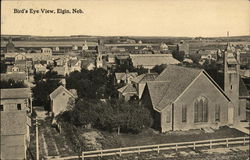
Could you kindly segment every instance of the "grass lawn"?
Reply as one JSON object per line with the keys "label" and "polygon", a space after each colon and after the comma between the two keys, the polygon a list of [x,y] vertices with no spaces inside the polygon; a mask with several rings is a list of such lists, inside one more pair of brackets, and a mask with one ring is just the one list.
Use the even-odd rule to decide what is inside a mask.
{"label": "grass lawn", "polygon": [[148,129],[138,134],[122,134],[118,135],[115,133],[102,132],[105,138],[105,142],[102,142],[103,146],[106,150],[108,148],[125,147],[134,146],[149,145],[167,143],[174,143],[181,142],[196,141],[203,140],[216,139],[227,138],[240,137],[247,136],[247,135],[235,129],[227,127],[221,127],[221,128],[217,130],[216,129],[214,133],[205,133],[204,131],[200,130],[178,131],[163,133],[159,133],[151,129]]}

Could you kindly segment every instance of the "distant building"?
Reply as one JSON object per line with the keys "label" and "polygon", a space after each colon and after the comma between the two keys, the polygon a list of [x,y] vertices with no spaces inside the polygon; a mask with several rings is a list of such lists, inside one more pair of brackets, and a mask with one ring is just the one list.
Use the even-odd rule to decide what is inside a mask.
{"label": "distant building", "polygon": [[88,51],[88,46],[86,40],[82,46],[82,50],[86,51],[87,49]]}
{"label": "distant building", "polygon": [[16,51],[14,43],[12,41],[11,37],[10,37],[7,44],[6,45],[6,53],[12,53]]}
{"label": "distant building", "polygon": [[74,60],[69,60],[68,63],[69,72],[79,71],[80,73],[81,69],[81,62],[83,61],[76,59]]}
{"label": "distant building", "polygon": [[94,60],[90,59],[82,59],[81,62],[81,68],[83,69],[90,70],[94,70],[95,66],[95,64]]}
{"label": "distant building", "polygon": [[158,74],[156,73],[144,73],[146,74],[142,74],[136,77],[131,80],[131,83],[134,84],[135,87],[137,91],[138,98],[141,99],[141,97],[147,82],[153,81],[157,78]]}
{"label": "distant building", "polygon": [[183,41],[181,41],[181,42],[177,44],[177,51],[180,52],[184,52],[186,56],[188,53],[189,55],[189,44]]}
{"label": "distant building", "polygon": [[117,84],[122,83],[128,84],[131,83],[131,80],[139,75],[138,74],[137,72],[127,72],[125,73],[115,73],[115,80]]}
{"label": "distant building", "polygon": [[52,54],[52,49],[50,48],[43,48],[41,49],[43,54],[50,54],[48,55]]}
{"label": "distant building", "polygon": [[121,99],[125,101],[128,101],[132,98],[130,97],[137,96],[137,92],[135,87],[131,84],[127,84],[123,87],[118,89],[119,97],[119,99]]}
{"label": "distant building", "polygon": [[44,64],[38,63],[40,64],[35,64],[34,66],[36,73],[46,73],[48,71],[47,66],[48,65]]}
{"label": "distant building", "polygon": [[169,50],[168,46],[164,43],[161,43],[160,48],[161,51],[168,51]]}
{"label": "distant building", "polygon": [[15,61],[18,60],[26,60],[26,56],[25,53],[18,53],[15,57]]}
{"label": "distant building", "polygon": [[0,107],[1,121],[0,125],[1,129],[0,136],[1,134],[1,146],[0,151],[1,149],[0,155],[1,159],[21,159],[19,160],[27,159],[26,155],[27,149],[29,145],[30,139],[29,131],[29,127],[31,127],[31,122],[30,117],[26,114],[29,113],[31,108],[30,107],[30,91],[26,88],[15,88],[13,89],[0,89],[1,95],[1,103]]}
{"label": "distant building", "polygon": [[73,52],[74,51],[78,50],[78,46],[77,45],[73,45],[72,48]]}
{"label": "distant building", "polygon": [[130,57],[132,61],[133,66],[137,68],[139,67],[143,67],[147,69],[152,69],[154,66],[164,64],[179,64],[180,62],[174,58],[173,58],[172,54],[130,54]]}
{"label": "distant building", "polygon": [[74,94],[68,90],[64,87],[63,86],[59,86],[58,88],[53,91],[50,95],[51,105],[51,110],[54,116],[57,116],[58,114],[67,110],[68,104],[70,100],[70,98],[73,102],[77,96],[77,95]]}

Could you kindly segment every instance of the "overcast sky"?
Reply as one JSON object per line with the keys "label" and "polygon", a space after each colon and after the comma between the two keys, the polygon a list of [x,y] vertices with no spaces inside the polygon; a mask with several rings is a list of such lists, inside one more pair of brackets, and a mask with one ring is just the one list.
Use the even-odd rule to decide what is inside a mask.
{"label": "overcast sky", "polygon": [[[2,4],[1,12],[2,16],[1,21],[1,34],[8,34],[39,35],[48,36],[87,35],[127,36],[211,36],[226,36],[227,31],[230,31],[230,36],[250,35],[250,1],[246,0],[107,0],[63,1],[58,0],[50,1],[42,0],[44,1],[11,1],[4,0]],[[64,9],[70,9],[77,8],[81,9],[86,13],[82,14],[17,14],[13,13],[14,8],[21,9],[55,9],[59,8]]]}

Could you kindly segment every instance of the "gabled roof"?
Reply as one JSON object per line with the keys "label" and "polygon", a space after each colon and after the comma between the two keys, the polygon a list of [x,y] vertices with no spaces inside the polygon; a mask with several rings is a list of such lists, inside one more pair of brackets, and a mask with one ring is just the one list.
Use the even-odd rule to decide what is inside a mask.
{"label": "gabled roof", "polygon": [[6,89],[0,89],[0,91],[1,99],[25,99],[30,97],[30,90],[27,88],[10,88]]}
{"label": "gabled roof", "polygon": [[1,124],[0,126],[1,130],[0,134],[3,135],[15,135],[26,134],[27,128],[27,122],[26,111],[13,111],[9,112],[1,112],[0,115],[1,113],[0,119],[1,117]]}
{"label": "gabled roof", "polygon": [[140,83],[150,81],[152,81],[156,79],[158,75],[157,73],[144,73],[146,74],[142,74],[136,77],[131,80],[132,81],[136,83]]}
{"label": "gabled roof", "polygon": [[130,76],[135,77],[139,74],[137,72],[133,72],[125,73],[121,72],[123,73],[115,73],[115,76],[117,80],[125,80],[127,75],[128,78]]}
{"label": "gabled roof", "polygon": [[0,76],[1,81],[2,80],[9,81],[7,80],[12,79],[16,81],[22,81],[26,80],[26,74],[24,73],[16,73],[6,74],[2,73]]}
{"label": "gabled roof", "polygon": [[224,96],[226,96],[222,90],[220,89],[218,85],[216,85],[214,81],[206,74],[204,70],[200,69],[189,68],[173,65],[168,65],[166,69],[156,78],[156,80],[151,82],[147,82],[147,84],[149,92],[153,106],[156,110],[160,111],[173,102],[178,98],[201,73],[204,73],[213,84],[217,87],[219,91],[223,93]]}
{"label": "gabled roof", "polygon": [[172,54],[130,54],[130,57],[134,66],[153,66],[163,64],[176,64],[180,63],[179,61],[174,58],[173,58]]}
{"label": "gabled roof", "polygon": [[81,62],[81,67],[85,69],[87,69],[87,67],[91,64],[93,64],[95,67],[95,61],[92,59],[82,59]]}
{"label": "gabled roof", "polygon": [[57,66],[53,68],[53,71],[55,71],[59,74],[57,75],[64,75],[65,74],[65,70],[66,71],[64,66]]}
{"label": "gabled roof", "polygon": [[76,65],[76,64],[79,60],[76,59],[72,60],[73,59],[69,60],[69,65],[72,66]]}
{"label": "gabled roof", "polygon": [[118,92],[122,93],[124,95],[128,93],[135,93],[136,95],[137,92],[135,87],[131,84],[128,84],[123,87],[118,89]]}
{"label": "gabled roof", "polygon": [[64,87],[63,87],[61,84],[58,88],[53,91],[50,95],[50,99],[54,99],[56,97],[62,92],[64,91],[69,95],[75,98],[76,98],[76,96]]}

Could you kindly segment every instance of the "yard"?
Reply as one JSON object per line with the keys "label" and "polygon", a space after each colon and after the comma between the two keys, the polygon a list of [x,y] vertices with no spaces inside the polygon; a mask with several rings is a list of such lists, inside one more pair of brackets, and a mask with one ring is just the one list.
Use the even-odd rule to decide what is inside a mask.
{"label": "yard", "polygon": [[[222,127],[218,130],[215,130],[214,133],[205,133],[204,131],[200,130],[179,131],[164,133],[160,133],[152,129],[147,129],[142,132],[138,134],[123,134],[117,135],[117,133],[112,133],[104,131],[100,131],[95,129],[80,129],[81,134],[85,140],[84,144],[90,144],[90,146],[84,148],[90,148],[86,150],[88,150],[116,148],[123,147],[136,146],[157,144],[193,141],[224,138],[242,137],[247,135],[235,129],[227,127]],[[51,119],[48,118],[40,121],[39,132],[39,143],[40,157],[55,156],[66,156],[77,155],[77,153],[73,151],[74,146],[72,144],[69,138],[64,136],[58,132],[55,128],[51,127]],[[150,159],[161,160],[161,158],[164,159],[164,154],[156,155],[154,156],[155,153],[144,154],[146,157],[143,158],[143,153],[139,158],[136,155],[124,156],[125,159],[135,159],[133,157],[137,157],[137,159],[147,159],[147,155],[150,155]],[[30,150],[34,158],[35,156],[35,128],[33,127],[31,131],[31,141]],[[174,157],[183,157],[179,153]],[[230,157],[234,156],[235,153],[231,153]],[[245,157],[246,153],[240,155]],[[213,160],[217,158],[212,157]],[[109,159],[111,157],[105,157]],[[171,157],[168,158],[171,159]]]}
{"label": "yard", "polygon": [[165,133],[158,133],[157,131],[150,129],[148,129],[138,134],[120,134],[119,136],[115,133],[102,132],[102,133],[106,139],[110,142],[114,142],[114,147],[110,144],[104,144],[103,142],[103,146],[106,150],[107,148],[124,147],[134,146],[149,145],[167,143],[187,142],[192,141],[206,140],[213,139],[231,138],[236,137],[240,137],[247,136],[247,135],[235,129],[231,128],[224,126],[226,127],[222,127],[219,129],[214,131],[214,133],[205,133],[204,131],[200,130],[178,131],[171,132]]}

